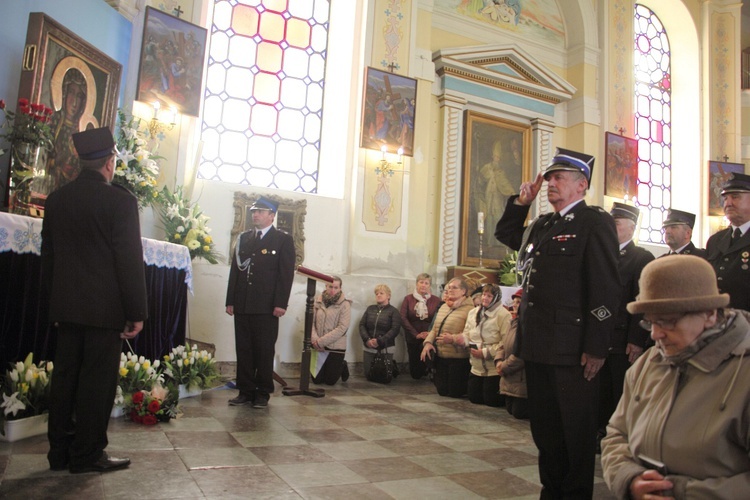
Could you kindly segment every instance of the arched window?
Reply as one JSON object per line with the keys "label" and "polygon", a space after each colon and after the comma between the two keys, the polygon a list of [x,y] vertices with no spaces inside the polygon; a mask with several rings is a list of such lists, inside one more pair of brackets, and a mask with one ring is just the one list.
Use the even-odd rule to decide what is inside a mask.
{"label": "arched window", "polygon": [[635,117],[635,137],[638,142],[638,179],[637,202],[642,209],[643,216],[638,240],[643,242],[662,243],[661,229],[664,213],[671,205],[671,72],[670,45],[666,31],[658,17],[647,6],[636,4],[634,22]]}
{"label": "arched window", "polygon": [[198,173],[199,178],[310,193],[317,192],[318,168],[323,107],[323,91],[328,39],[330,0],[215,0],[211,31],[201,138],[204,143]]}

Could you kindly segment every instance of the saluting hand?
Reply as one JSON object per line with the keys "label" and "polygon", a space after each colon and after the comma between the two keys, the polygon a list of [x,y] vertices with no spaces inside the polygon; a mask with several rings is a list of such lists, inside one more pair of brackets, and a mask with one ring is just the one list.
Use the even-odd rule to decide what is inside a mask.
{"label": "saluting hand", "polygon": [[538,194],[544,182],[544,178],[542,174],[538,172],[537,176],[533,182],[525,182],[521,185],[518,198],[515,200],[516,204],[528,206],[532,203]]}

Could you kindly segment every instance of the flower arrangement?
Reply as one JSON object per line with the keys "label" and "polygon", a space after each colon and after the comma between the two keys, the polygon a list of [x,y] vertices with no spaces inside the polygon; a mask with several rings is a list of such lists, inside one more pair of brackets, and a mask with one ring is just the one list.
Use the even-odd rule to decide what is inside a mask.
{"label": "flower arrangement", "polygon": [[500,284],[506,286],[513,286],[520,282],[521,277],[517,270],[518,251],[514,251],[507,254],[500,263],[500,269],[498,275]]}
{"label": "flower arrangement", "polygon": [[118,110],[118,129],[116,146],[117,154],[114,182],[127,188],[136,196],[140,210],[158,200],[157,179],[159,175],[159,168],[157,160],[164,159],[147,148],[146,132],[140,128],[140,119],[132,117],[128,118],[122,110]]}
{"label": "flower arrangement", "polygon": [[170,354],[164,356],[164,374],[169,378],[175,381],[176,384],[185,385],[188,390],[196,388],[204,389],[210,385],[219,375],[214,359],[211,354],[205,350],[199,351],[197,345],[186,345],[173,348]]}
{"label": "flower arrangement", "polygon": [[53,368],[53,362],[41,361],[38,366],[33,361],[33,353],[29,353],[25,360],[11,365],[11,369],[6,371],[0,392],[3,398],[0,415],[0,425],[2,420],[15,420],[42,414],[48,412],[50,384]]}
{"label": "flower arrangement", "polygon": [[150,391],[142,390],[132,394],[129,418],[134,422],[146,425],[153,425],[160,421],[164,422],[176,417],[177,411],[178,396],[177,391],[173,384],[168,384],[167,388],[157,383]]}
{"label": "flower arrangement", "polygon": [[197,203],[192,203],[184,196],[182,186],[177,186],[173,192],[164,186],[160,194],[160,215],[166,234],[166,241],[187,246],[190,253],[191,259],[202,258],[213,264],[217,264],[220,257],[215,250],[214,242],[209,234],[211,230],[208,226],[209,217],[203,214]]}
{"label": "flower arrangement", "polygon": [[[0,110],[4,112],[5,121],[0,127],[0,137],[12,144],[24,142],[34,146],[41,146],[49,150],[53,150],[53,136],[49,124],[53,110],[40,103],[31,103],[25,98],[19,98],[18,103],[18,109],[17,114],[7,108],[5,101],[0,99]],[[0,150],[0,155],[5,153],[5,150]]]}
{"label": "flower arrangement", "polygon": [[118,383],[120,390],[121,404],[128,406],[133,394],[143,390],[150,391],[155,385],[163,383],[164,379],[163,375],[158,372],[160,363],[159,359],[153,362],[130,352],[126,354],[121,352],[121,357],[119,371],[120,378]]}

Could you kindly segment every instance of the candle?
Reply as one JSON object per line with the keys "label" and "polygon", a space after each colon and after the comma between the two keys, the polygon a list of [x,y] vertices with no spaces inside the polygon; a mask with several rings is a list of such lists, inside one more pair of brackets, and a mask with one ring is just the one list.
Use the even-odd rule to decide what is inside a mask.
{"label": "candle", "polygon": [[484,233],[484,213],[482,212],[478,212],[478,231],[479,235]]}

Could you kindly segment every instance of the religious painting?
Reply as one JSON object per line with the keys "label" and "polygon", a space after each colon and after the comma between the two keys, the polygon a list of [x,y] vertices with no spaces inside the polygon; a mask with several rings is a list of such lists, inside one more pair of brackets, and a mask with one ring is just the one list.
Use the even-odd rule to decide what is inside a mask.
{"label": "religious painting", "polygon": [[638,163],[637,140],[613,133],[605,132],[605,182],[604,195],[626,200],[632,200],[637,194]]}
{"label": "religious painting", "polygon": [[43,13],[30,13],[18,97],[26,97],[32,102],[39,102],[53,109],[50,126],[53,134],[54,150],[48,153],[47,173],[51,178],[50,192],[75,179],[80,170],[71,135],[84,130],[106,126],[114,130],[122,66],[118,63]]}
{"label": "religious painting", "polygon": [[204,58],[206,45],[207,30],[152,7],[147,7],[144,28],[139,69],[136,100],[150,103],[157,102],[162,106],[175,109],[177,113],[198,116],[201,102],[203,79]]}
{"label": "religious painting", "polygon": [[[547,46],[554,46],[563,48],[565,44],[565,28],[562,16],[556,0],[487,0],[483,1],[469,0],[435,0],[434,5],[436,12],[445,11],[463,16],[488,26],[513,32],[525,39],[535,40]],[[462,29],[459,25],[455,29]]]}
{"label": "religious painting", "polygon": [[708,216],[724,216],[721,194],[722,186],[729,178],[734,173],[744,174],[744,164],[740,163],[735,163],[715,161],[709,161],[709,181]]}
{"label": "religious painting", "polygon": [[[306,212],[306,200],[293,200],[274,195],[262,195],[277,203],[278,208],[273,225],[292,236],[294,241],[296,254],[295,265],[301,265],[304,261],[304,249],[305,235],[304,228]],[[231,233],[230,258],[233,253],[236,240],[239,234],[253,228],[252,216],[250,208],[261,195],[235,192],[233,205],[235,210],[234,223]]]}
{"label": "religious painting", "polygon": [[459,254],[459,265],[465,266],[498,268],[501,261],[511,250],[494,238],[494,230],[503,213],[507,201],[513,194],[518,194],[521,183],[531,179],[531,126],[473,112],[468,110],[465,115],[463,184]]}
{"label": "religious painting", "polygon": [[360,147],[370,149],[380,150],[385,152],[408,156],[413,156],[414,138],[414,127],[417,81],[418,80],[368,67],[366,71],[363,105]]}

